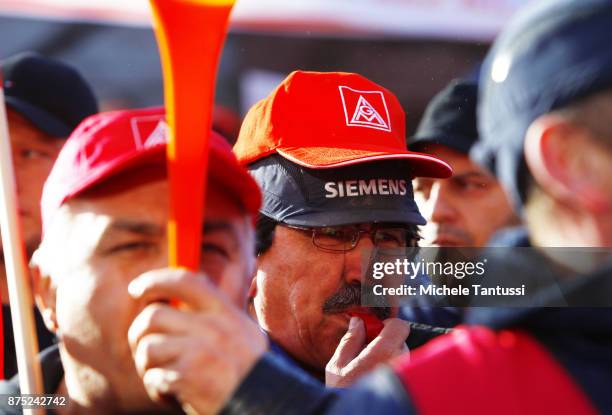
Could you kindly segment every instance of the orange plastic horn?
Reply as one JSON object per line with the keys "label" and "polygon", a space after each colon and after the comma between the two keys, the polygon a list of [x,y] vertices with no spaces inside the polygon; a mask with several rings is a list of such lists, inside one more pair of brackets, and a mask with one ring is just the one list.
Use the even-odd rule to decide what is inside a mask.
{"label": "orange plastic horn", "polygon": [[164,81],[164,93],[170,136],[167,153],[170,188],[170,216],[168,225],[169,255],[170,266],[187,268],[193,270],[199,269],[201,237],[205,203],[208,156],[208,143],[212,120],[216,73],[227,29],[229,16],[235,0],[150,0],[153,11],[155,31],[160,52]]}

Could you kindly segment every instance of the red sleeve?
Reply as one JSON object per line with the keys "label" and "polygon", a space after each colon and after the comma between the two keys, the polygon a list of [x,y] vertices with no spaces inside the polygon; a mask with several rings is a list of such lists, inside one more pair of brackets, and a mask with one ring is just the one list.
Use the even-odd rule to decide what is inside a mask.
{"label": "red sleeve", "polygon": [[590,414],[597,413],[588,399],[557,361],[534,339],[526,333],[518,331],[506,331],[496,332],[484,327],[460,328],[452,333],[439,338],[414,352],[410,357],[397,362],[394,368],[409,394],[420,415],[438,414],[503,415],[555,413],[559,415]]}

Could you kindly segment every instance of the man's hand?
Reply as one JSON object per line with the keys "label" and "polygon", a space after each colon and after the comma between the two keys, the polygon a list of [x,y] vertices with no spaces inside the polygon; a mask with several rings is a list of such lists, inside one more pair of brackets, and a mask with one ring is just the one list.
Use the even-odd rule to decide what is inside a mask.
{"label": "man's hand", "polygon": [[[245,376],[267,349],[267,340],[256,324],[241,310],[236,307],[202,275],[174,269],[163,269],[145,273],[131,282],[128,289],[132,297],[147,305],[134,320],[128,332],[128,336],[137,369],[152,400],[162,402],[169,397],[175,397],[186,413],[193,414],[214,414],[221,410],[225,403]],[[176,308],[170,302],[179,304]]]}
{"label": "man's hand", "polygon": [[356,380],[379,364],[387,362],[404,353],[409,353],[405,342],[410,330],[408,323],[402,320],[395,318],[388,319],[383,322],[385,326],[378,336],[370,343],[366,345],[366,333],[364,325],[361,319],[357,317],[352,317],[347,332],[341,340],[334,354],[326,366],[326,385],[330,387],[347,387],[353,384]]}

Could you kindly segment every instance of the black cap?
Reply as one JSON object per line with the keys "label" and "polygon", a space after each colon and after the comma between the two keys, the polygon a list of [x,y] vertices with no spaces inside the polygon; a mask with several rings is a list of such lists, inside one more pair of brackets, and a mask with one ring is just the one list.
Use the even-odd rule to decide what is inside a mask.
{"label": "black cap", "polygon": [[334,226],[365,223],[397,223],[422,225],[426,223],[420,213],[414,200],[411,180],[412,176],[405,164],[398,160],[386,160],[332,169],[310,169],[291,162],[278,155],[271,155],[246,166],[262,190],[263,200],[260,212],[276,221],[292,225],[313,227]]}
{"label": "black cap", "polygon": [[495,42],[485,61],[481,72],[478,117],[480,140],[472,149],[471,156],[478,162],[490,168],[511,195],[516,211],[520,212],[526,199],[527,168],[524,156],[524,138],[531,123],[540,116],[556,109],[560,109],[591,94],[612,88],[612,0],[544,0],[532,4],[514,17]]}
{"label": "black cap", "polygon": [[476,113],[478,86],[476,82],[465,80],[455,79],[432,99],[428,105],[415,134],[407,140],[409,148],[414,151],[427,151],[428,145],[435,144],[443,145],[464,154],[468,154],[471,148],[478,138],[476,118]]}
{"label": "black cap", "polygon": [[28,52],[9,57],[1,62],[1,66],[6,104],[31,122],[38,128],[53,137],[67,137],[84,118],[98,112],[97,101],[90,87],[80,74],[73,68],[61,62],[46,58],[38,54]]}

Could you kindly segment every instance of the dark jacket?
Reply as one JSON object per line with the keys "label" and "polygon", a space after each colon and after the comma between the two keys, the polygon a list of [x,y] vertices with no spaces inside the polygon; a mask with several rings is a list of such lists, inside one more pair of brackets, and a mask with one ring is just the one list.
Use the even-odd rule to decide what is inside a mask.
{"label": "dark jacket", "polygon": [[328,404],[339,396],[339,392],[334,389],[328,389],[322,384],[304,372],[289,364],[272,353],[267,353],[258,362],[241,384],[222,412],[222,415],[246,414],[251,415],[266,415],[277,414],[290,415],[323,413]]}
{"label": "dark jacket", "polygon": [[[55,394],[64,376],[64,372],[60,357],[58,345],[53,345],[42,351],[40,355],[41,369],[43,377],[43,388],[45,394]],[[18,375],[14,375],[10,380],[0,381],[0,395],[8,394],[12,395],[16,395],[20,393],[19,380]],[[23,413],[21,407],[9,406],[6,400],[2,399],[0,402],[0,415],[14,415]],[[52,414],[52,410],[46,412]]]}
{"label": "dark jacket", "polygon": [[[3,304],[2,307],[3,334],[4,360],[4,379],[8,379],[12,377],[17,373],[17,369],[15,345],[13,331],[11,312],[9,305]],[[34,307],[35,324],[39,350],[43,350],[56,343],[56,339],[54,335],[48,331],[37,308]]]}

